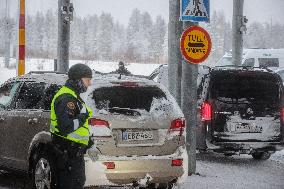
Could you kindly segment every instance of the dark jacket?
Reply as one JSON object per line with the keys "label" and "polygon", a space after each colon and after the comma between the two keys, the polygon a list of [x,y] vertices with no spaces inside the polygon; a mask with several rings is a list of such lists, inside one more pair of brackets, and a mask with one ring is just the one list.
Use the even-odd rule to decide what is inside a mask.
{"label": "dark jacket", "polygon": [[129,71],[124,67],[120,67],[115,71],[109,73],[111,73],[115,74],[128,75],[132,75],[130,71]]}

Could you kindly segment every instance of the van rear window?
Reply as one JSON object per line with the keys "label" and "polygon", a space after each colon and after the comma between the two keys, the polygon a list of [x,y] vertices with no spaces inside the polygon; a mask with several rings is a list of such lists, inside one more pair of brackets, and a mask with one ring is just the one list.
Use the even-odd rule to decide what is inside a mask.
{"label": "van rear window", "polygon": [[277,58],[258,58],[260,68],[261,67],[279,67],[279,59]]}
{"label": "van rear window", "polygon": [[240,99],[252,99],[270,103],[271,105],[279,100],[279,87],[277,78],[270,75],[264,75],[252,74],[254,73],[244,75],[244,73],[240,74],[228,74],[224,73],[223,75],[219,74],[214,77],[213,82],[211,87],[212,91],[211,95],[215,99],[221,98]]}

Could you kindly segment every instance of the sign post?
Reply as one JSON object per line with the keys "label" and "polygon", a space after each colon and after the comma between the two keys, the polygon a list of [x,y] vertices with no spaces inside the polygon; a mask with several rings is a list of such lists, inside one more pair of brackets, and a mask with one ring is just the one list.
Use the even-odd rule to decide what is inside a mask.
{"label": "sign post", "polygon": [[17,72],[19,76],[24,75],[25,73],[25,0],[19,0],[20,5],[19,24],[19,34],[18,32],[19,38],[19,45],[18,63],[18,67]]}
{"label": "sign post", "polygon": [[182,62],[182,69],[181,92],[181,107],[185,117],[186,121],[186,146],[188,157],[188,175],[195,174],[196,170],[196,136],[197,114],[197,90],[198,64],[205,60],[208,56],[210,52],[211,48],[211,41],[209,36],[207,32],[202,28],[197,26],[200,21],[209,22],[210,20],[209,0],[181,0],[180,11],[180,21],[183,21],[183,26],[184,32],[180,40],[180,49],[182,54],[184,58]]}
{"label": "sign post", "polygon": [[193,26],[188,28],[183,32],[180,43],[180,49],[184,59],[191,63],[196,64],[198,64],[202,62],[209,56],[211,49],[212,44],[211,43],[211,39],[207,31],[202,28],[198,26]]}

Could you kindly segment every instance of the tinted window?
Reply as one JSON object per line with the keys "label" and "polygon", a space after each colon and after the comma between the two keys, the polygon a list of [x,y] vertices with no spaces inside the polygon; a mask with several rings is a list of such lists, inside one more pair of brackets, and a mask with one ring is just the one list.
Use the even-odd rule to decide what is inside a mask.
{"label": "tinted window", "polygon": [[20,85],[20,83],[10,83],[0,88],[0,106],[4,108],[9,106],[11,103]]}
{"label": "tinted window", "polygon": [[279,67],[279,59],[277,58],[258,58],[260,68],[261,67]]}
{"label": "tinted window", "polygon": [[143,109],[149,111],[150,111],[151,105],[153,100],[156,99],[166,98],[165,94],[159,88],[155,87],[122,87],[119,86],[115,87],[108,87],[96,89],[93,95],[93,99],[95,100],[97,109],[106,109],[116,107],[120,108],[135,109]]}
{"label": "tinted window", "polygon": [[43,92],[45,88],[45,84],[43,83],[24,83],[20,90],[18,98],[16,102],[16,108],[21,109],[36,109],[41,108],[40,100],[41,101],[43,97]]}
{"label": "tinted window", "polygon": [[215,76],[212,83],[211,87],[211,97],[214,99],[231,99],[237,101],[241,101],[241,99],[251,99],[258,100],[258,102],[262,102],[267,104],[273,104],[279,100],[279,92],[278,79],[272,75],[268,74],[255,74],[251,73],[251,75],[247,73],[237,74],[229,74],[223,73]]}
{"label": "tinted window", "polygon": [[51,108],[51,103],[53,98],[56,93],[56,92],[62,87],[54,84],[53,84],[51,85],[45,90],[43,100],[43,109],[48,110],[52,109]]}

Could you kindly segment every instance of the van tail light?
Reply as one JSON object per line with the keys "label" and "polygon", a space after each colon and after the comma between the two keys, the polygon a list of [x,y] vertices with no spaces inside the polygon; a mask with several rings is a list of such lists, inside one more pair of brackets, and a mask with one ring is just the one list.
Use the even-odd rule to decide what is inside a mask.
{"label": "van tail light", "polygon": [[94,118],[90,118],[92,119],[89,119],[89,124],[91,127],[91,136],[96,137],[101,137],[99,138],[104,137],[102,138],[106,137],[108,138],[113,136],[112,135],[112,134],[108,121],[103,120]]}
{"label": "van tail light", "polygon": [[208,121],[212,120],[212,106],[209,102],[205,101],[205,103],[204,101],[201,107],[201,117],[202,121]]}
{"label": "van tail light", "polygon": [[284,122],[284,107],[282,107],[281,110],[281,120],[283,124]]}
{"label": "van tail light", "polygon": [[183,164],[183,159],[173,159],[172,162],[171,166],[182,166]]}
{"label": "van tail light", "polygon": [[103,162],[103,163],[107,168],[108,169],[115,169],[115,163],[113,162]]}
{"label": "van tail light", "polygon": [[171,122],[170,131],[171,132],[178,132],[180,137],[182,135],[186,124],[185,123],[185,119],[183,118],[178,118],[180,119],[176,119]]}

